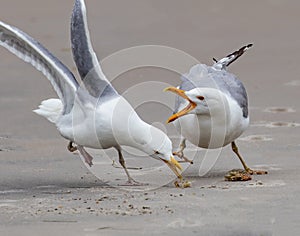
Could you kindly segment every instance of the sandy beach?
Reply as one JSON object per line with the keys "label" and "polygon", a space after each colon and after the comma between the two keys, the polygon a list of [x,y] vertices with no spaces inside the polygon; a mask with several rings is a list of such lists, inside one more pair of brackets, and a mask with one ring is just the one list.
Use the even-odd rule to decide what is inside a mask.
{"label": "sandy beach", "polygon": [[[150,183],[148,187],[142,188],[118,187],[127,178],[122,170],[111,165],[113,160],[117,160],[117,154],[114,150],[94,151],[96,166],[89,170],[76,154],[69,153],[66,147],[68,142],[58,134],[55,126],[32,112],[44,99],[57,97],[46,77],[1,47],[0,54],[0,235],[88,235],[220,235],[224,236],[241,235],[253,236],[266,235],[298,235],[300,231],[299,221],[300,203],[299,171],[300,131],[300,112],[299,95],[300,81],[298,69],[300,58],[299,1],[266,0],[260,1],[170,1],[148,1],[144,0],[112,1],[87,0],[88,21],[94,48],[103,66],[103,70],[115,88],[133,104],[140,116],[149,123],[153,123],[168,133],[177,149],[180,137],[173,126],[165,123],[171,112],[174,96],[161,90],[168,85],[177,86],[180,82],[180,72],[186,72],[195,61],[207,64],[213,64],[213,57],[220,58],[248,43],[253,43],[254,47],[229,67],[229,71],[237,75],[246,87],[249,98],[251,123],[249,129],[236,141],[249,167],[267,170],[269,175],[255,176],[249,182],[228,182],[224,180],[225,172],[235,168],[242,168],[239,161],[229,147],[225,147],[217,157],[210,159],[207,152],[188,143],[186,155],[195,158],[192,166],[185,165],[184,177],[192,182],[191,188],[180,189],[173,186],[174,175],[163,164],[146,156],[139,158],[140,153],[126,148],[125,158],[129,166],[140,166],[142,170],[131,170],[132,175],[139,180]],[[70,48],[70,23],[73,1],[1,0],[0,20],[21,29],[39,41],[72,70],[78,79]],[[133,53],[132,46],[159,45],[148,49],[143,54]],[[149,61],[160,53],[160,62],[154,65]],[[165,56],[164,49],[181,56]],[[144,66],[137,67],[131,66],[138,61]]]}

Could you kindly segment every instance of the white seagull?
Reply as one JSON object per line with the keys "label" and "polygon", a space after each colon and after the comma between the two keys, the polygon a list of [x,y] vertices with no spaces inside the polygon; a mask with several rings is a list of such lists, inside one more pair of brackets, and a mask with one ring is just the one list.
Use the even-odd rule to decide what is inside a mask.
{"label": "white seagull", "polygon": [[164,91],[170,91],[180,95],[176,97],[174,113],[169,118],[167,122],[174,122],[175,126],[182,136],[179,151],[172,154],[178,156],[189,162],[193,163],[183,155],[183,151],[186,146],[186,139],[196,146],[207,149],[213,149],[223,147],[230,144],[234,153],[238,156],[244,168],[242,171],[234,170],[224,177],[228,180],[246,180],[251,179],[250,174],[266,174],[266,171],[256,171],[249,168],[239,153],[235,140],[247,129],[249,122],[248,102],[246,90],[243,84],[232,74],[227,71],[227,67],[252,46],[252,43],[232,53],[218,61],[214,59],[215,62],[211,67],[204,64],[199,64],[192,67],[188,74],[184,74],[181,78],[182,82],[179,87],[168,87]]}
{"label": "white seagull", "polygon": [[131,178],[125,164],[122,154],[121,145],[130,146],[138,149],[146,153],[152,157],[161,160],[166,163],[179,179],[181,179],[181,166],[174,158],[172,154],[172,143],[165,133],[158,129],[144,122],[137,114],[131,106],[112,86],[103,73],[91,44],[87,23],[86,10],[84,0],[76,0],[73,11],[71,22],[71,40],[73,57],[82,81],[82,85],[79,84],[70,70],[60,61],[38,42],[20,30],[7,24],[0,22],[0,44],[14,54],[40,71],[48,78],[57,94],[60,99],[49,99],[42,102],[38,109],[33,111],[46,118],[51,122],[55,124],[60,134],[69,141],[68,150],[72,151],[78,150],[83,157],[88,165],[92,165],[92,156],[85,151],[84,147],[98,149],[116,148],[119,156],[119,161],[127,175],[129,181],[125,184],[132,185],[140,184]]}

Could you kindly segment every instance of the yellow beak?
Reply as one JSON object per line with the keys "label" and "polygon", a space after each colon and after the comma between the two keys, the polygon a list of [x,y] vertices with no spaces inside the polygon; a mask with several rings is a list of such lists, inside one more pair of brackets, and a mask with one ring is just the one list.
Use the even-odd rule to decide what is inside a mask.
{"label": "yellow beak", "polygon": [[170,160],[166,160],[162,159],[175,174],[179,179],[182,179],[182,176],[180,172],[182,171],[182,167],[181,166],[176,159],[173,159],[175,158],[171,156]]}
{"label": "yellow beak", "polygon": [[189,101],[189,103],[185,108],[169,117],[167,121],[167,123],[169,123],[177,119],[182,116],[186,115],[187,113],[191,111],[197,106],[195,102],[191,101],[187,95],[186,97],[185,91],[180,89],[178,89],[174,87],[169,87],[165,89],[164,90],[164,91],[168,91],[172,92]]}

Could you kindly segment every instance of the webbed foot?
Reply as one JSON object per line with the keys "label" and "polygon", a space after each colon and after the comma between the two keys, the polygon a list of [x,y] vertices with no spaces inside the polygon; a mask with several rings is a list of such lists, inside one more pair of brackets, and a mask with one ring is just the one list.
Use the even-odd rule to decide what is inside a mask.
{"label": "webbed foot", "polygon": [[263,175],[268,174],[268,172],[264,170],[253,170],[249,168],[250,169],[245,170],[251,175]]}
{"label": "webbed foot", "polygon": [[177,179],[174,183],[175,187],[180,188],[186,188],[191,187],[191,182],[187,180],[181,179]]}
{"label": "webbed foot", "polygon": [[123,184],[119,184],[119,186],[146,186],[150,184],[146,183],[142,183],[135,180],[131,178],[127,180],[127,182]]}

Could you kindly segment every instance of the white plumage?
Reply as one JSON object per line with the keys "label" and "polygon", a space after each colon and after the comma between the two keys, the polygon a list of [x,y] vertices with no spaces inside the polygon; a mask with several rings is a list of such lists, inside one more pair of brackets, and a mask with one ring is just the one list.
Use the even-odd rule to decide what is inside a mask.
{"label": "white plumage", "polygon": [[50,121],[50,122],[55,123],[57,122],[61,115],[63,110],[63,105],[60,99],[56,99],[52,98],[52,99],[45,100],[41,102],[38,109],[32,111],[39,115],[44,117]]}

